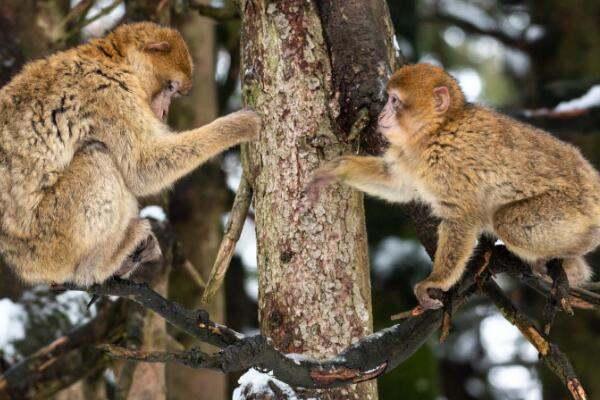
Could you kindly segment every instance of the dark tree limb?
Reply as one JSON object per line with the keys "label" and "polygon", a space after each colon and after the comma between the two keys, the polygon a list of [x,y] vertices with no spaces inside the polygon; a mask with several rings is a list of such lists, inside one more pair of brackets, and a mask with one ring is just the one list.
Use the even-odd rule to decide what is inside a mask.
{"label": "dark tree limb", "polygon": [[224,326],[210,321],[206,312],[189,310],[174,302],[168,300],[153,290],[146,284],[116,279],[112,279],[101,285],[94,285],[88,288],[83,288],[72,285],[67,285],[68,289],[86,291],[93,294],[108,296],[112,295],[127,298],[157,313],[174,326],[204,342],[220,347],[235,343],[244,335]]}

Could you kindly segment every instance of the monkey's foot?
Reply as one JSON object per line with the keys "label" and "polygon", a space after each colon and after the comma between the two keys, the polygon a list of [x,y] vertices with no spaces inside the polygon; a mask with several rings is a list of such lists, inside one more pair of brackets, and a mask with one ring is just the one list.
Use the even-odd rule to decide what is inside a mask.
{"label": "monkey's foot", "polygon": [[439,298],[441,293],[443,293],[443,290],[437,286],[435,282],[423,281],[415,285],[414,292],[421,307],[426,310],[433,309],[437,309],[442,308],[444,304]]}
{"label": "monkey's foot", "polygon": [[127,278],[141,265],[148,263],[159,262],[162,258],[162,253],[157,240],[153,234],[150,234],[147,238],[140,242],[132,254],[128,256],[119,269],[115,272],[115,276],[123,278]]}

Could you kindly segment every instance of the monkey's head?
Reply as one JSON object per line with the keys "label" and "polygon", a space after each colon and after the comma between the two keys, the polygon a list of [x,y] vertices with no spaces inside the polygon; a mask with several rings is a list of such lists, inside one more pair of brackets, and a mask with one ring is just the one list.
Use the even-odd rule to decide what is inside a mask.
{"label": "monkey's head", "polygon": [[135,72],[156,116],[162,120],[166,119],[172,98],[188,93],[192,85],[193,62],[187,46],[179,32],[173,29],[148,22],[122,25],[107,37],[108,40],[115,40],[124,51],[127,61]]}
{"label": "monkey's head", "polygon": [[387,84],[388,100],[378,118],[378,130],[393,144],[400,145],[418,139],[421,135],[434,132],[446,121],[463,108],[465,103],[464,95],[455,79],[445,72],[442,68],[429,64],[405,65],[394,73]]}

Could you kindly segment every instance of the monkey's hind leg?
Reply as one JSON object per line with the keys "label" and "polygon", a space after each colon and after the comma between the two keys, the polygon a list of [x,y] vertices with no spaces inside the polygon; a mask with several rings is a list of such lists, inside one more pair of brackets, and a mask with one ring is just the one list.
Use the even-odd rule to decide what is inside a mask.
{"label": "monkey's hind leg", "polygon": [[577,286],[591,278],[591,269],[585,261],[583,255],[593,250],[598,244],[600,240],[600,230],[591,215],[587,215],[581,211],[585,207],[575,207],[573,199],[559,193],[549,193],[512,203],[502,207],[495,213],[493,223],[496,235],[506,244],[508,249],[524,260],[532,264],[534,270],[541,273],[545,273],[545,262],[554,259],[563,259],[562,264],[571,286]]}
{"label": "monkey's hind leg", "polygon": [[52,189],[47,191],[39,206],[37,214],[41,234],[34,244],[37,253],[31,256],[31,261],[37,265],[36,270],[40,272],[39,281],[60,283],[71,282],[85,286],[102,282],[114,275],[123,265],[139,244],[152,235],[149,221],[138,218],[137,202],[126,186],[110,155],[102,145],[91,144],[77,152]]}

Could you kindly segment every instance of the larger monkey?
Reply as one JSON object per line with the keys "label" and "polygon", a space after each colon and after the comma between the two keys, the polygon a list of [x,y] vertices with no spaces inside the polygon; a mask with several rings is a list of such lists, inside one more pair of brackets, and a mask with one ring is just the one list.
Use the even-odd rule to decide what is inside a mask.
{"label": "larger monkey", "polygon": [[186,45],[177,31],[150,23],[139,23],[120,27],[105,37],[29,64],[8,84],[0,90],[0,253],[23,280],[32,283],[54,283],[73,282],[84,286],[101,282],[114,275],[121,275],[131,271],[140,262],[154,259],[160,255],[148,221],[138,218],[137,197],[150,195],[167,187],[211,157],[232,146],[256,138],[260,127],[259,117],[252,111],[242,111],[220,118],[205,126],[175,135],[164,122],[171,99],[187,92],[191,86],[192,61]]}
{"label": "larger monkey", "polygon": [[429,296],[428,289],[448,290],[461,276],[479,235],[485,233],[499,237],[512,252],[535,267],[541,267],[550,259],[561,258],[571,285],[577,285],[589,279],[593,273],[582,256],[600,244],[600,179],[596,170],[585,160],[577,149],[540,130],[478,106],[467,103],[457,82],[441,68],[426,64],[404,66],[392,76],[387,86],[388,100],[379,118],[379,130],[391,143],[383,157],[343,156],[316,171],[312,184],[313,190],[336,180],[372,195],[397,203],[416,200],[427,203],[442,221],[438,231],[438,244],[432,272],[428,278],[416,285],[415,293],[423,308],[439,308],[443,303]]}

